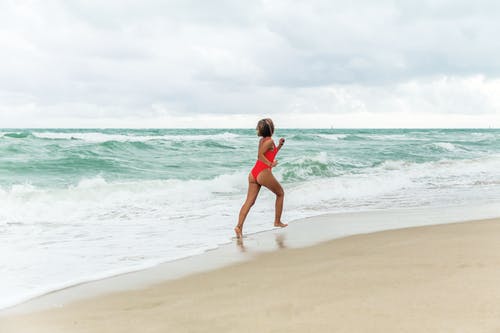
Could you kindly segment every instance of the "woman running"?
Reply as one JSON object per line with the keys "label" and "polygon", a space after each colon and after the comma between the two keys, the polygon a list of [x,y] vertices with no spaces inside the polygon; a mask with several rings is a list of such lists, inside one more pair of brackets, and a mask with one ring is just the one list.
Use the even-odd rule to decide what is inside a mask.
{"label": "woman running", "polygon": [[248,176],[248,180],[249,184],[247,198],[240,211],[238,224],[234,229],[237,238],[241,238],[243,234],[243,224],[250,209],[254,204],[261,187],[265,186],[276,195],[274,227],[285,227],[288,225],[281,222],[281,216],[283,208],[284,194],[282,187],[272,174],[272,167],[277,166],[277,161],[275,157],[285,142],[285,138],[280,138],[278,147],[275,145],[272,136],[274,132],[274,125],[271,119],[267,118],[259,121],[256,128],[257,135],[262,137],[259,142],[258,153],[258,157],[255,165]]}

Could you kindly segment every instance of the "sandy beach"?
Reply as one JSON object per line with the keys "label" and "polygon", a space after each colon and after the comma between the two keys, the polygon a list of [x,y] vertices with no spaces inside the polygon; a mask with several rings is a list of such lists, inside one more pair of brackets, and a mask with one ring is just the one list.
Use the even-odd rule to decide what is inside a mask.
{"label": "sandy beach", "polygon": [[161,283],[144,289],[114,293],[72,303],[65,306],[22,315],[0,317],[0,329],[2,333],[17,332],[277,332],[499,332],[500,325],[500,218],[477,221],[385,231],[337,239],[302,249],[285,249],[259,255],[253,260]]}

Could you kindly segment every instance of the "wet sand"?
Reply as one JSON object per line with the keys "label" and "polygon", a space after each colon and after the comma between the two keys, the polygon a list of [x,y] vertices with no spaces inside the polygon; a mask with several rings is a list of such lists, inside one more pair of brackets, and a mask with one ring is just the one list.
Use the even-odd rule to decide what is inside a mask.
{"label": "wet sand", "polygon": [[284,249],[257,255],[254,259],[214,270],[163,282],[143,289],[112,293],[70,303],[61,307],[25,314],[0,317],[0,332],[277,332],[500,332],[500,219],[486,220],[385,231],[336,239],[313,246],[299,249]]}

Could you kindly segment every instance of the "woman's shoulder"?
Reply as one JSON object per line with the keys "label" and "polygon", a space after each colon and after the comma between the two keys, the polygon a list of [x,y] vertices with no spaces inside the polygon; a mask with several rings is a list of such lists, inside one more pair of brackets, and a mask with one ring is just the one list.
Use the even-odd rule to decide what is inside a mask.
{"label": "woman's shoulder", "polygon": [[273,138],[269,136],[270,137],[264,137],[260,139],[260,143],[269,142],[275,142],[271,139]]}
{"label": "woman's shoulder", "polygon": [[266,145],[270,149],[274,147],[275,147],[274,141],[273,141],[272,137],[264,137],[260,139],[259,145]]}

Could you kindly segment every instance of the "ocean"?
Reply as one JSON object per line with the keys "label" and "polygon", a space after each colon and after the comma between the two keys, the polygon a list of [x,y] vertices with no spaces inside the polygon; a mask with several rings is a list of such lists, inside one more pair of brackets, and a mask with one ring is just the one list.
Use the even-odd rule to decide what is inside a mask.
{"label": "ocean", "polygon": [[[258,138],[252,129],[0,129],[0,296],[0,308],[4,308],[48,292],[84,282],[142,269],[184,257],[200,254],[232,241],[234,227],[247,190],[247,176],[256,159]],[[277,156],[279,163],[273,172],[285,190],[284,222],[325,213],[355,212],[410,207],[448,207],[500,202],[500,129],[394,129],[390,130],[348,129],[277,129],[274,138],[286,137],[286,144]],[[273,229],[274,196],[263,188],[245,223],[244,233],[249,234]]]}

